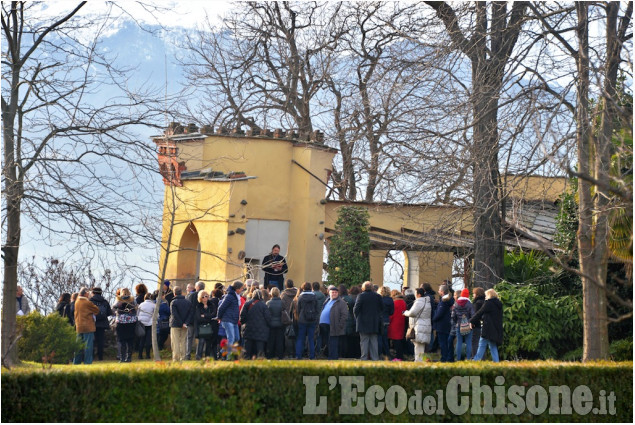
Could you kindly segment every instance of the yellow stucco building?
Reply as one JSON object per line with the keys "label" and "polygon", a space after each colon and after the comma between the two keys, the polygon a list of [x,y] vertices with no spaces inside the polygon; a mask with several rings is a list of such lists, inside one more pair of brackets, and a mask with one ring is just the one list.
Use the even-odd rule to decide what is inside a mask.
{"label": "yellow stucco building", "polygon": [[[165,183],[162,242],[159,276],[165,271],[165,277],[182,285],[199,279],[208,282],[229,282],[250,277],[263,281],[264,277],[259,266],[274,244],[280,245],[289,267],[286,277],[294,280],[297,286],[303,281],[322,281],[324,249],[335,226],[338,209],[346,204],[368,209],[370,216],[371,253],[371,281],[382,285],[387,251],[403,251],[405,258],[403,285],[413,287],[428,281],[436,287],[442,280],[457,277],[456,265],[464,262],[463,272],[468,280],[472,240],[472,211],[468,208],[419,204],[407,205],[324,200],[335,150],[324,145],[320,131],[308,135],[264,130],[257,134],[190,125],[185,128],[173,122],[163,135],[152,137],[158,148],[160,167]],[[549,235],[555,225],[555,201],[566,187],[566,180],[531,176],[508,176],[506,185],[510,205],[507,211],[508,231],[504,238],[507,245],[541,249],[545,246],[526,238],[528,232],[543,238],[542,244],[550,244]]]}
{"label": "yellow stucco building", "polygon": [[280,245],[289,267],[286,277],[298,282],[321,280],[325,211],[324,206],[325,186],[322,182],[328,180],[333,158],[337,151],[324,145],[320,133],[316,131],[301,141],[298,134],[288,134],[278,130],[257,135],[235,132],[231,134],[222,129],[214,133],[210,128],[182,127],[173,123],[165,135],[152,138],[159,148],[159,161],[166,185],[164,202],[161,268],[165,267],[165,278],[184,283],[196,280],[228,282],[246,278],[248,273],[262,281],[262,276],[258,266],[274,244]]}

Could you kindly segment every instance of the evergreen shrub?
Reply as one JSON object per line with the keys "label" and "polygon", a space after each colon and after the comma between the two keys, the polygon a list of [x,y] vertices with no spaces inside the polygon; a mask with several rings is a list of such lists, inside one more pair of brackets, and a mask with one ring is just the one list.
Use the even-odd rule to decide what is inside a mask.
{"label": "evergreen shrub", "polygon": [[27,315],[17,317],[17,327],[22,336],[18,341],[18,357],[22,360],[60,364],[67,364],[73,357],[75,352],[83,349],[84,343],[78,340],[75,329],[69,324],[67,319],[62,317],[56,312],[44,316],[35,311]]}
{"label": "evergreen shrub", "polygon": [[[233,362],[188,362],[178,365],[167,363],[139,362],[122,365],[55,366],[50,370],[19,368],[1,372],[2,422],[146,422],[412,422],[633,422],[633,362],[615,362],[568,363],[547,361],[527,362],[460,362],[452,364],[400,362],[322,361],[275,361],[261,360]],[[570,414],[557,414],[547,408],[538,414],[526,408],[517,414],[489,414],[477,413],[483,396],[469,400],[471,408],[457,417],[448,407],[469,399],[474,387],[460,389],[458,399],[452,397],[447,385],[456,377],[466,377],[492,389],[493,403],[496,403],[496,386],[508,394],[514,385],[523,390],[523,406],[534,403],[529,391],[537,385],[549,394],[549,386],[567,386],[572,393],[581,385],[587,386],[594,398],[593,406],[600,406],[598,396],[614,393],[614,414],[583,414],[575,410]],[[438,397],[438,391],[442,391],[443,410],[413,415],[407,406],[404,410],[390,411],[382,391],[387,391],[400,385],[409,400],[420,389],[422,397]],[[363,377],[364,385],[359,389],[357,402],[371,398],[358,415],[339,411],[342,404],[342,377]],[[303,377],[318,377],[315,403],[325,400],[326,414],[304,414],[303,409],[309,399]],[[382,390],[372,396],[371,386],[379,386]],[[373,411],[372,404],[384,407]],[[507,406],[513,401],[506,395]],[[393,407],[400,397],[393,397]]]}

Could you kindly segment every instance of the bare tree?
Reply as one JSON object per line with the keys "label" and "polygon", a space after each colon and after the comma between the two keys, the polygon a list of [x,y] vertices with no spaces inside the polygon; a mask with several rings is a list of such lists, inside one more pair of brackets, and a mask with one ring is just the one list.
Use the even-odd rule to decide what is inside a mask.
{"label": "bare tree", "polygon": [[[574,114],[576,126],[575,133],[577,163],[574,168],[568,161],[562,161],[563,168],[578,181],[578,216],[577,247],[579,270],[567,268],[580,275],[583,287],[584,321],[583,360],[607,359],[609,354],[608,323],[632,318],[632,301],[620,298],[608,287],[607,273],[612,229],[625,219],[630,225],[630,243],[625,244],[632,247],[632,182],[632,146],[622,138],[627,133],[632,134],[632,102],[624,102],[620,97],[618,73],[620,67],[632,77],[632,63],[624,63],[625,46],[632,41],[632,3],[609,2],[597,4],[576,1],[575,6],[555,4],[531,4],[532,11],[541,23],[545,36],[551,37],[565,54],[561,63],[571,61],[575,67],[571,76],[572,86],[575,90],[575,101],[567,106]],[[544,84],[545,91],[567,103],[567,88],[562,89]],[[614,304],[629,310],[625,314],[609,317],[609,298]],[[590,40],[591,25],[605,28],[605,34]],[[620,162],[623,157],[631,158],[625,163]],[[616,132],[617,126],[624,131]]]}
{"label": "bare tree", "polygon": [[33,306],[37,310],[42,314],[48,314],[54,311],[60,295],[65,292],[70,293],[76,292],[82,287],[102,287],[104,298],[112,300],[114,296],[116,288],[121,287],[124,276],[105,267],[103,273],[95,274],[92,269],[90,262],[84,261],[75,264],[64,262],[52,257],[45,258],[42,262],[38,262],[34,256],[26,261],[20,263],[18,272],[19,282]]}
{"label": "bare tree", "polygon": [[312,3],[265,2],[247,2],[237,4],[237,9],[225,17],[221,29],[210,25],[187,39],[186,48],[189,54],[182,60],[190,85],[197,87],[197,96],[216,99],[217,106],[209,113],[209,102],[205,101],[189,113],[205,124],[238,127],[245,124],[256,130],[270,126],[279,126],[296,129],[306,136],[314,130],[313,121],[316,113],[312,107],[329,74],[333,52],[343,31],[338,15],[340,6]]}
{"label": "bare tree", "polygon": [[[499,192],[500,182],[498,110],[500,94],[503,86],[506,67],[520,33],[526,14],[527,2],[514,2],[509,12],[507,2],[479,2],[469,6],[470,17],[466,28],[461,27],[462,22],[456,12],[447,2],[425,2],[433,8],[445,27],[454,48],[460,51],[469,58],[471,65],[471,92],[472,120],[471,124],[472,138],[470,149],[473,170],[474,234],[474,285],[489,288],[494,286],[503,275],[503,261],[501,196]],[[487,17],[489,8],[492,17]]]}
{"label": "bare tree", "polygon": [[118,68],[114,59],[105,55],[100,46],[101,33],[109,26],[109,15],[93,18],[82,17],[80,12],[87,2],[82,2],[56,18],[43,18],[37,14],[42,4],[22,2],[3,2],[2,7],[2,36],[3,40],[2,73],[3,159],[3,245],[4,275],[2,321],[2,362],[11,365],[17,360],[15,349],[9,350],[15,337],[15,298],[18,260],[23,226],[29,225],[33,235],[53,243],[60,243],[56,236],[63,235],[69,248],[80,250],[87,259],[100,247],[125,248],[151,240],[140,224],[139,212],[143,203],[137,190],[145,186],[145,177],[154,167],[154,148],[131,132],[132,125],[153,123],[159,117],[159,105],[151,99],[162,99],[146,89],[133,91],[130,87],[131,68]]}

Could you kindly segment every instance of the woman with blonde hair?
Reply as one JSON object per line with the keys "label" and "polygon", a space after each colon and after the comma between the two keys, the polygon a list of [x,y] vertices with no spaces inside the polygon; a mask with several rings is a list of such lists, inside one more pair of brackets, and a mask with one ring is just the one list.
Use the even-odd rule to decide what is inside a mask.
{"label": "woman with blonde hair", "polygon": [[196,355],[196,360],[201,360],[204,355],[208,359],[212,354],[215,360],[216,342],[218,331],[218,322],[214,319],[217,314],[218,298],[215,302],[211,300],[208,292],[204,290],[200,290],[197,295],[197,302],[195,306],[194,322],[195,336],[198,340]]}
{"label": "woman with blonde hair", "polygon": [[474,315],[470,321],[472,328],[481,321],[481,334],[476,355],[473,359],[477,361],[482,359],[485,353],[486,347],[489,346],[490,352],[492,357],[492,361],[497,362],[499,361],[498,351],[497,347],[503,342],[503,317],[502,304],[498,297],[498,295],[494,289],[488,289],[485,293],[485,301],[481,309]]}

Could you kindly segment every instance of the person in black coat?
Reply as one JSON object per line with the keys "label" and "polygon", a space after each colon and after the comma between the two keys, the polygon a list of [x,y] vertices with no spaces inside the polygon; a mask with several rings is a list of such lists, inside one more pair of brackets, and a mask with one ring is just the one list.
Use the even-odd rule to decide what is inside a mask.
{"label": "person in black coat", "polygon": [[71,308],[71,293],[63,293],[60,297],[56,306],[56,310],[60,316],[67,319],[70,325],[74,325],[73,320]]}
{"label": "person in black coat", "polygon": [[356,321],[356,329],[360,336],[361,359],[364,360],[379,360],[378,349],[378,336],[381,332],[382,322],[383,304],[382,297],[374,291],[373,283],[366,281],[362,286],[363,291],[357,298],[353,310]]}
{"label": "person in black coat", "polygon": [[[477,313],[482,307],[485,301],[485,292],[483,288],[479,287],[474,287],[472,293],[473,297],[472,302],[474,309],[474,313]],[[480,339],[481,331],[481,325],[480,321],[472,325],[472,358],[474,358],[478,349],[478,343]]]}
{"label": "person in black coat", "polygon": [[217,314],[218,298],[210,299],[209,294],[204,290],[199,290],[197,296],[196,308],[193,317],[193,327],[195,330],[194,336],[198,339],[198,344],[196,352],[196,360],[201,360],[205,351],[205,358],[216,353],[216,340],[218,333],[218,321],[214,319]]}
{"label": "person in black coat", "polygon": [[449,344],[449,338],[451,327],[451,309],[454,303],[454,299],[447,286],[445,285],[441,285],[438,291],[441,298],[434,315],[432,318],[432,324],[437,333],[437,336],[441,350],[441,362],[451,362],[453,359],[453,353]]}
{"label": "person in black coat", "polygon": [[266,304],[271,316],[271,323],[267,351],[267,358],[271,359],[275,357],[279,359],[283,359],[284,351],[284,335],[285,323],[283,323],[283,312],[288,319],[288,312],[285,311],[283,305],[278,288],[275,287],[271,289],[271,295],[272,297]]}
{"label": "person in black coat", "polygon": [[390,294],[390,289],[386,286],[382,286],[378,289],[378,293],[382,298],[383,307],[382,316],[382,329],[380,342],[379,347],[379,354],[383,356],[389,356],[390,354],[388,335],[388,329],[390,322],[390,317],[394,312],[394,302]]}
{"label": "person in black coat", "polygon": [[265,357],[265,345],[269,337],[269,330],[271,326],[271,314],[265,303],[262,299],[262,294],[260,290],[255,290],[252,294],[252,298],[244,304],[240,314],[240,320],[244,327],[243,337],[245,342],[245,358],[250,359],[256,357]]}
{"label": "person in black coat", "polygon": [[481,360],[485,353],[486,347],[489,346],[493,362],[499,362],[498,347],[503,341],[503,317],[502,304],[498,297],[498,295],[494,289],[488,289],[485,293],[485,301],[482,308],[473,316],[470,322],[473,326],[480,321],[482,321],[481,330],[481,335],[479,342],[478,349],[474,360]]}
{"label": "person in black coat", "polygon": [[265,256],[262,262],[263,270],[265,273],[265,279],[264,281],[266,288],[270,288],[272,285],[278,287],[279,291],[283,291],[284,278],[284,274],[288,272],[288,268],[286,260],[283,256],[279,255],[280,251],[280,246],[276,243],[272,248],[271,254]]}
{"label": "person in black coat", "polygon": [[100,313],[96,315],[95,323],[96,329],[94,340],[94,347],[96,351],[96,358],[101,361],[103,358],[105,339],[105,333],[110,327],[109,317],[114,315],[114,314],[108,301],[103,296],[101,287],[95,287],[91,289],[91,296],[90,301],[98,307],[100,311]]}

